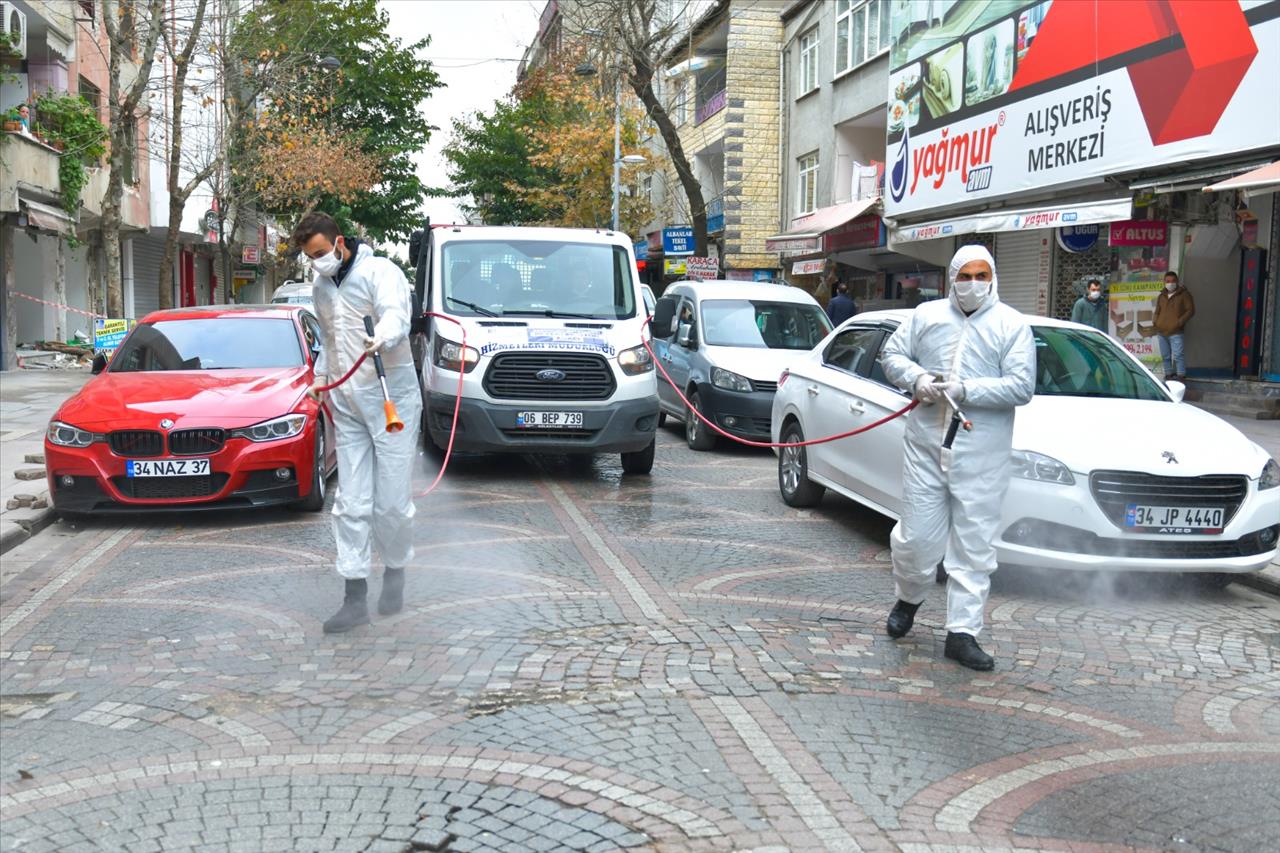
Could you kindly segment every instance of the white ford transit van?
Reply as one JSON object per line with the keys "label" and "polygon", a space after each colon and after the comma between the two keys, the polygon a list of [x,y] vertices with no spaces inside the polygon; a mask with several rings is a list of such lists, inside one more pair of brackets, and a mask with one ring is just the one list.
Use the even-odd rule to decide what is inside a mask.
{"label": "white ford transit van", "polygon": [[430,227],[410,241],[410,255],[416,266],[415,309],[454,317],[466,328],[466,348],[457,324],[433,317],[416,323],[415,353],[420,363],[424,394],[424,433],[429,446],[444,447],[448,443],[460,372],[463,376],[463,394],[454,448],[463,451],[577,453],[620,452],[625,473],[649,473],[653,463],[659,404],[653,362],[641,341],[645,314],[631,241],[621,233],[584,229],[445,225]]}

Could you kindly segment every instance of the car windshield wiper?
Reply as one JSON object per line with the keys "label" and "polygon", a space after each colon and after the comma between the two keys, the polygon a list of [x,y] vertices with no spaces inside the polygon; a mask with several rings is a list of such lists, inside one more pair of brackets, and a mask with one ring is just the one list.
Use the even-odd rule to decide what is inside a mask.
{"label": "car windshield wiper", "polygon": [[503,316],[541,316],[549,318],[563,318],[597,320],[608,319],[598,317],[594,315],[578,313],[555,311],[551,309],[519,309],[515,310],[504,310],[501,312]]}
{"label": "car windshield wiper", "polygon": [[499,316],[496,312],[467,301],[461,300],[451,296],[446,296],[445,299],[450,302],[457,304],[470,309],[481,315],[491,317],[495,317]]}

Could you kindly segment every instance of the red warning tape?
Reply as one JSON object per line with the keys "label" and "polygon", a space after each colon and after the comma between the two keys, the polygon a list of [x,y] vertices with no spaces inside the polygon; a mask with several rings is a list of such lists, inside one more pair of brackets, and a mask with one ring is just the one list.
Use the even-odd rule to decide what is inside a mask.
{"label": "red warning tape", "polygon": [[98,318],[107,319],[106,315],[94,313],[62,304],[48,301],[13,290],[8,290],[9,295],[35,302],[47,306],[61,309],[93,318]]}

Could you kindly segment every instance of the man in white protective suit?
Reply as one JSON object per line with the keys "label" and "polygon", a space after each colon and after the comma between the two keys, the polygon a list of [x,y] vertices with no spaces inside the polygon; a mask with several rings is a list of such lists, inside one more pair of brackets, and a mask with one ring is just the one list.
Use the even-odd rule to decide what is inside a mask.
{"label": "man in white protective suit", "polygon": [[[994,660],[978,644],[992,573],[997,566],[994,544],[1010,474],[1015,408],[1032,400],[1037,353],[1029,324],[1020,312],[999,301],[994,259],[983,246],[961,246],[949,264],[950,298],[921,304],[887,342],[881,362],[885,375],[899,387],[910,390],[921,404],[909,414],[905,434],[902,514],[890,537],[897,601],[887,620],[887,633],[896,640],[910,630],[941,558],[948,575],[945,656],[981,672],[994,668]],[[972,421],[972,431],[956,430],[951,448],[944,447],[955,411],[952,402]]]}
{"label": "man in white protective suit", "polygon": [[[384,616],[399,612],[403,605],[404,571],[413,557],[412,522],[415,510],[411,487],[421,407],[421,394],[408,338],[412,300],[409,283],[401,270],[389,259],[377,257],[357,239],[340,235],[335,220],[319,212],[305,215],[293,232],[293,244],[309,257],[316,275],[312,297],[321,329],[321,344],[311,396],[322,399],[319,389],[344,375],[363,353],[370,356],[347,382],[326,394],[336,433],[339,481],[333,510],[337,572],[346,580],[343,606],[323,625],[325,633],[340,633],[368,623],[367,588],[374,543],[386,567],[377,611]],[[381,389],[372,358],[375,351],[382,355],[389,393],[408,429],[388,433]],[[363,317],[374,319],[374,335],[366,334]]]}

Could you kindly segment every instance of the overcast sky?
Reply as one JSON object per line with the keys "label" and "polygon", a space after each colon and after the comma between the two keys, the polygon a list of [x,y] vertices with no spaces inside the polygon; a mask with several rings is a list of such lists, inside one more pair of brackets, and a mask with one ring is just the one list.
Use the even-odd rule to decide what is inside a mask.
{"label": "overcast sky", "polygon": [[[433,133],[428,148],[418,156],[418,174],[428,187],[448,185],[441,150],[450,137],[453,118],[466,114],[490,109],[494,101],[508,93],[515,82],[518,61],[535,35],[545,0],[379,0],[379,5],[390,14],[390,33],[408,45],[430,35],[432,41],[426,52],[444,84],[424,105],[429,121],[442,129]],[[427,200],[424,212],[434,222],[464,221],[454,199],[432,198]]]}

